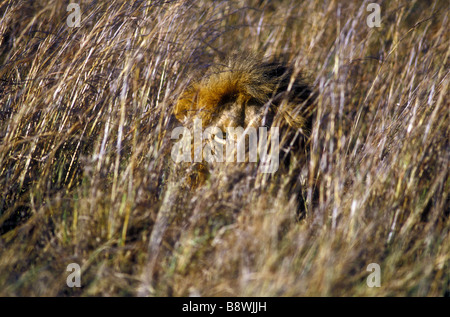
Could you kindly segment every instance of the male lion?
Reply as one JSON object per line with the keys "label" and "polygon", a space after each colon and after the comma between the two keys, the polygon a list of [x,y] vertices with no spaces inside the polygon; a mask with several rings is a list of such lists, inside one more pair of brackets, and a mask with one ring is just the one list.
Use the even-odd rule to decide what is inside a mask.
{"label": "male lion", "polygon": [[[245,130],[249,127],[279,127],[280,160],[283,166],[289,166],[291,152],[306,151],[307,141],[311,127],[313,110],[312,93],[311,89],[294,69],[280,62],[268,61],[263,61],[253,56],[232,56],[225,65],[219,65],[211,68],[207,75],[202,79],[193,83],[179,98],[175,106],[174,113],[177,119],[186,126],[192,127],[192,122],[196,119],[200,119],[203,129],[210,127],[216,127],[225,132],[229,128],[241,127]],[[204,162],[198,164],[195,174],[190,181],[193,188],[202,185],[208,176],[209,165]]]}

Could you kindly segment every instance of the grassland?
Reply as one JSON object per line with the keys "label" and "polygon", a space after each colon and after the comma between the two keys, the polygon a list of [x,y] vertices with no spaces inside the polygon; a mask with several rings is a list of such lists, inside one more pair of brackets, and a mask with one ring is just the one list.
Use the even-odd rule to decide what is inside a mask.
{"label": "grassland", "polygon": [[[80,1],[81,27],[66,25],[68,1],[0,1],[0,296],[191,296],[442,296],[450,294],[450,265],[449,166],[450,160],[449,81],[449,1],[381,1],[381,27],[369,28],[366,22],[368,1],[118,1]],[[253,52],[267,56],[281,56],[304,73],[319,96],[307,158],[298,175],[305,201],[305,218],[297,220],[295,200],[287,195],[280,175],[276,186],[252,169],[233,170],[227,178],[212,174],[206,185],[194,191],[186,190],[186,170],[176,168],[169,154],[173,142],[167,135],[177,124],[172,113],[175,101],[194,78],[233,52]],[[68,288],[66,265],[77,262],[81,268],[81,288]],[[379,263],[381,271],[381,287],[367,287],[368,264]]]}

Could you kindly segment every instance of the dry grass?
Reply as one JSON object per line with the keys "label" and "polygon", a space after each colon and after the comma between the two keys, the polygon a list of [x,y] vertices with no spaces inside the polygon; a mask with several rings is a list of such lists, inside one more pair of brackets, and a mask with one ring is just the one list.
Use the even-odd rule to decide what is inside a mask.
{"label": "dry grass", "polygon": [[[450,293],[449,140],[449,10],[447,1],[384,1],[381,5],[382,28],[369,28],[366,24],[368,2],[306,1],[223,1],[198,1],[79,1],[82,13],[81,28],[69,28],[66,23],[68,1],[0,1],[0,296],[84,296],[88,295],[225,296],[442,296]],[[308,161],[298,174],[306,199],[306,218],[296,222],[295,200],[287,196],[283,182],[269,182],[253,169],[233,170],[228,177],[212,174],[206,185],[195,191],[184,190],[184,173],[174,168],[169,152],[173,142],[166,136],[177,124],[172,114],[174,103],[194,77],[232,52],[250,51],[269,56],[282,56],[297,68],[306,71],[319,96]],[[66,284],[68,263],[80,263],[82,288],[69,288]],[[381,288],[368,288],[366,283],[368,263],[378,263],[381,268]]]}

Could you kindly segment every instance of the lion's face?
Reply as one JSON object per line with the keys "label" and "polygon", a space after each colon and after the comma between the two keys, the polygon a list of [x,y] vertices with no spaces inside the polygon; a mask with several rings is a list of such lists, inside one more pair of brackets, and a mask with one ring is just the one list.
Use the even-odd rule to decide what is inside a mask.
{"label": "lion's face", "polygon": [[257,127],[261,126],[264,119],[271,118],[273,114],[272,108],[269,104],[265,106],[261,101],[257,100],[243,90],[237,85],[233,84],[232,79],[228,78],[234,74],[221,74],[214,75],[201,83],[194,84],[179,100],[175,110],[175,114],[178,120],[185,124],[196,118],[201,119],[203,128],[213,126],[225,131],[229,127],[240,127],[247,128],[248,126]]}
{"label": "lion's face", "polygon": [[260,126],[268,128],[274,125],[288,127],[304,134],[306,120],[304,114],[298,106],[309,96],[310,92],[307,86],[298,82],[290,83],[292,74],[287,67],[273,63],[258,63],[248,59],[237,59],[230,62],[228,66],[221,67],[202,80],[191,85],[179,99],[175,107],[175,115],[180,122],[187,127],[192,128],[193,121],[200,118],[203,129],[210,127],[215,127],[221,130],[226,138],[227,129],[241,127],[245,130],[251,126],[257,130]]}

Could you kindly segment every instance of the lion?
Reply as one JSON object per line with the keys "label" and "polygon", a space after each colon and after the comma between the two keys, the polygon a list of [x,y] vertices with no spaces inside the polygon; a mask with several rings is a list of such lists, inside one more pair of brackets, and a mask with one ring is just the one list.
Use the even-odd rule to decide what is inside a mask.
{"label": "lion", "polygon": [[[312,124],[312,120],[314,112],[314,96],[311,86],[306,83],[302,75],[284,62],[264,60],[253,55],[241,56],[232,55],[225,63],[211,67],[205,76],[201,79],[193,82],[178,99],[174,108],[174,116],[185,126],[192,127],[194,120],[200,120],[203,128],[216,127],[222,131],[232,128],[241,127],[245,129],[252,127],[279,127],[280,147],[280,158],[283,166],[289,166],[291,154],[301,150],[307,152],[307,146]],[[192,188],[203,185],[209,174],[210,165],[204,161],[196,163],[195,172],[190,178],[190,183]],[[221,138],[215,138],[218,142],[225,143]]]}

